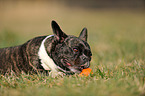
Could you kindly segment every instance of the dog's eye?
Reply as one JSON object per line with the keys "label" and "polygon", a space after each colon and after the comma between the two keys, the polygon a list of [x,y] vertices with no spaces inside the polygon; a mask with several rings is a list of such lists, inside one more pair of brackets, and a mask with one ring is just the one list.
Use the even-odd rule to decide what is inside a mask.
{"label": "dog's eye", "polygon": [[76,48],[73,49],[74,52],[78,52],[78,49]]}

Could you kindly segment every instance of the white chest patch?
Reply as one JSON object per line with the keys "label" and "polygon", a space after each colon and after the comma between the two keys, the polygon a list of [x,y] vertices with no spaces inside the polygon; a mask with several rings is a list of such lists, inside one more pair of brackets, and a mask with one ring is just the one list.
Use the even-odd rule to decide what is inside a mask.
{"label": "white chest patch", "polygon": [[58,75],[63,75],[63,73],[58,71],[58,66],[54,63],[53,59],[49,57],[45,49],[45,45],[44,44],[47,39],[55,35],[50,35],[46,37],[42,42],[38,52],[39,59],[41,60],[41,64],[45,70],[51,70],[50,74],[49,75],[53,76],[51,77],[56,77]]}

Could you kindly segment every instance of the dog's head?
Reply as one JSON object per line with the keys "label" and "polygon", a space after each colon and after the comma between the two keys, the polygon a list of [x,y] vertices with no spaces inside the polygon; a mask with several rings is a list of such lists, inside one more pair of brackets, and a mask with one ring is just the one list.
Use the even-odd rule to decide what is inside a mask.
{"label": "dog's head", "polygon": [[55,43],[51,51],[51,56],[56,64],[61,68],[62,68],[64,72],[70,74],[79,73],[84,69],[89,67],[90,65],[91,57],[92,55],[90,47],[88,43],[87,42],[87,29],[85,28],[82,30],[79,36],[79,37],[72,36],[70,35],[66,35],[60,28],[58,24],[54,21],[52,21],[52,27],[54,35],[54,41]]}

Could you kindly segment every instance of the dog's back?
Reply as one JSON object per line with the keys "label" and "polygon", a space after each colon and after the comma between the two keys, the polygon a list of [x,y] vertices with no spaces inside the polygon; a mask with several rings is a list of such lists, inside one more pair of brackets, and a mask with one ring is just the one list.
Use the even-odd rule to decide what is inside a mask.
{"label": "dog's back", "polygon": [[18,46],[14,47],[2,48],[0,50],[0,73],[3,74],[8,73],[12,71],[13,71],[17,74],[21,73],[21,71],[23,71],[27,73],[29,69],[29,72],[33,70],[32,69],[36,70],[36,66],[38,67],[39,60],[37,54],[40,44],[40,43],[44,37],[38,37],[33,39],[32,39],[25,43],[25,44]]}

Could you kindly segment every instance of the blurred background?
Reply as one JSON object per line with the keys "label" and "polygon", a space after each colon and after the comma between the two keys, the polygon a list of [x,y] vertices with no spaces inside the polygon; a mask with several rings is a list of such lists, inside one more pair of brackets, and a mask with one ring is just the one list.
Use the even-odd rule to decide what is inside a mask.
{"label": "blurred background", "polygon": [[[145,52],[144,42],[145,40],[145,0],[0,0],[0,48],[4,47],[13,46],[21,44],[34,37],[44,35],[48,35],[52,34],[51,23],[52,19],[53,20],[57,21],[60,26],[61,26],[62,30],[68,34],[74,35],[78,36],[80,32],[84,27],[88,27],[88,34],[89,32],[88,40],[94,53],[99,55],[93,55],[100,59],[105,55],[107,59],[107,54],[111,55],[111,54],[117,58],[124,56],[124,52],[130,52],[131,58],[135,55],[134,52],[137,52],[139,56],[143,56],[142,52]],[[139,54],[137,48],[142,48],[142,50]]]}
{"label": "blurred background", "polygon": [[[101,27],[102,31],[110,27],[111,28],[109,23],[118,24],[122,23],[118,21],[120,18],[125,19],[123,23],[126,24],[126,20],[132,18],[132,19],[138,15],[143,15],[144,17],[145,5],[145,0],[0,0],[0,46],[3,47],[7,46],[16,45],[25,41],[33,37],[40,35],[52,34],[52,31],[50,25],[52,20],[56,20],[60,25],[65,32],[69,34],[71,34],[78,35],[81,30],[83,27],[87,27],[89,31],[94,32],[99,32],[98,28]],[[92,34],[94,33],[89,33]]]}

